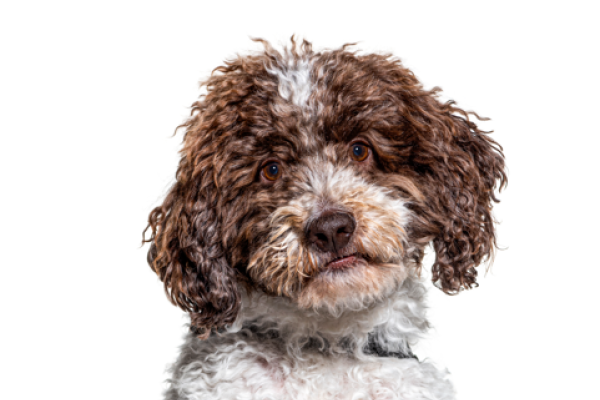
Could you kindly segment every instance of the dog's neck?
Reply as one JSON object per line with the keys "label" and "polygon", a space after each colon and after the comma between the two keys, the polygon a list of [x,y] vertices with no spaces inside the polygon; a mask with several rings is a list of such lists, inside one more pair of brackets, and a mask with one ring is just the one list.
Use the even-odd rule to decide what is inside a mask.
{"label": "dog's neck", "polygon": [[411,278],[404,281],[397,290],[387,297],[375,303],[358,309],[341,311],[339,315],[333,316],[325,311],[301,310],[291,301],[285,298],[269,296],[255,292],[250,296],[244,296],[242,310],[234,325],[229,328],[228,332],[238,332],[265,340],[277,341],[285,346],[286,351],[292,356],[301,357],[303,351],[310,350],[331,353],[347,353],[358,357],[368,354],[397,357],[411,357],[410,345],[414,344],[422,335],[429,326],[425,318],[425,308],[424,304],[425,290],[424,285],[415,279]]}

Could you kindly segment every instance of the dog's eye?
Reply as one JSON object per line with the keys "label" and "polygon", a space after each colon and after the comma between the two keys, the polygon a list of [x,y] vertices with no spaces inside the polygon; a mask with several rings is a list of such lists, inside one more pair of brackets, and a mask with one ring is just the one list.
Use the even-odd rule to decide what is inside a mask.
{"label": "dog's eye", "polygon": [[263,166],[262,169],[262,174],[266,179],[270,181],[274,181],[278,179],[281,175],[282,170],[281,165],[277,162],[269,162],[269,163]]}
{"label": "dog's eye", "polygon": [[362,143],[355,143],[351,145],[350,152],[351,157],[356,161],[361,162],[365,160],[366,160],[369,155],[369,151],[370,151],[368,146]]}

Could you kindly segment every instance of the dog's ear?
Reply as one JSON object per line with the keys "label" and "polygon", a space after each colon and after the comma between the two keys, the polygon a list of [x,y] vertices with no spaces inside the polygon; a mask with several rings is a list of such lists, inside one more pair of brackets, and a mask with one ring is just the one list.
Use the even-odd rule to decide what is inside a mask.
{"label": "dog's ear", "polygon": [[203,338],[209,337],[212,328],[220,328],[234,322],[240,306],[240,297],[236,282],[236,272],[228,264],[221,240],[221,227],[218,192],[215,182],[214,164],[215,144],[211,135],[204,131],[203,125],[197,117],[184,124],[188,130],[184,139],[184,146],[176,177],[176,181],[161,206],[157,207],[150,213],[148,227],[151,231],[151,237],[144,241],[152,243],[148,255],[148,263],[164,283],[165,289],[171,301],[191,315],[192,328]]}
{"label": "dog's ear", "polygon": [[502,148],[475,124],[468,116],[480,117],[473,113],[468,113],[454,105],[452,101],[442,104],[437,99],[438,87],[421,97],[413,104],[418,104],[419,117],[413,119],[413,127],[419,137],[414,148],[413,159],[419,170],[419,177],[425,198],[419,218],[423,236],[432,241],[436,256],[433,268],[433,280],[445,293],[452,294],[476,286],[476,266],[492,257],[496,245],[494,221],[491,211],[493,202],[499,201],[495,196],[496,188],[502,189],[507,183]]}

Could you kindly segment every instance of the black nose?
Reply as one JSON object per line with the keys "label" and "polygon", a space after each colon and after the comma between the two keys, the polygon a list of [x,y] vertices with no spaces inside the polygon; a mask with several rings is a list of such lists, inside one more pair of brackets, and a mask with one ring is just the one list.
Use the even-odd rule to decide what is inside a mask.
{"label": "black nose", "polygon": [[354,219],[350,214],[343,212],[333,212],[323,214],[309,225],[307,232],[308,241],[323,252],[338,251],[344,248],[350,240],[355,229],[355,223]]}

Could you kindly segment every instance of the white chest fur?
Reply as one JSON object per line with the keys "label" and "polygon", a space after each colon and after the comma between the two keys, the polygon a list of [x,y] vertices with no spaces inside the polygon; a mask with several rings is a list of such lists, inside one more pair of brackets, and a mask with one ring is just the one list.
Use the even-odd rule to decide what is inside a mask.
{"label": "white chest fur", "polygon": [[423,306],[424,288],[419,282],[406,281],[400,289],[387,300],[367,309],[345,313],[335,317],[310,313],[295,313],[293,306],[284,300],[258,296],[244,300],[244,309],[239,319],[229,332],[202,341],[189,334],[178,361],[173,365],[171,387],[166,394],[167,400],[184,399],[251,399],[255,400],[378,399],[454,399],[454,392],[444,373],[437,370],[433,365],[410,358],[381,357],[362,353],[369,331],[386,351],[407,351],[407,344],[413,344],[427,327]]}

